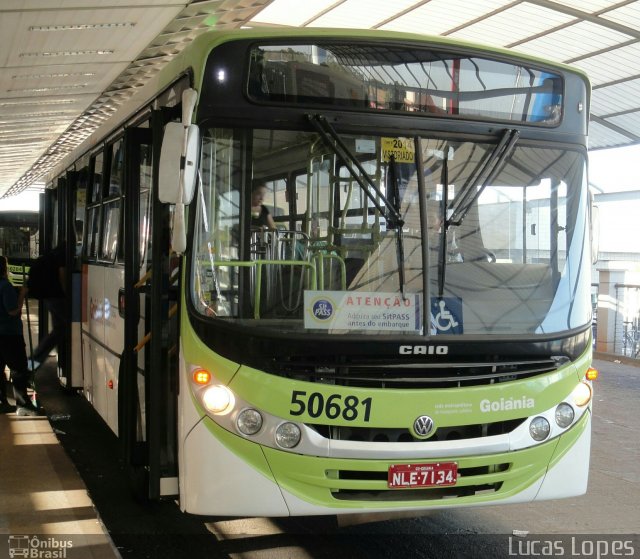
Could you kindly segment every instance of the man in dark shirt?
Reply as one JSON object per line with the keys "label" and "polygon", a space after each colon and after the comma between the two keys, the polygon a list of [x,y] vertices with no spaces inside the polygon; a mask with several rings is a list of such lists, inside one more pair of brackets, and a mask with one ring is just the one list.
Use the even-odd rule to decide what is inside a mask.
{"label": "man in dark shirt", "polygon": [[265,227],[272,230],[276,230],[276,226],[272,216],[267,207],[263,203],[265,200],[268,190],[265,185],[259,184],[253,188],[251,195],[251,226],[261,228]]}
{"label": "man in dark shirt", "polygon": [[28,363],[29,370],[34,371],[45,361],[53,348],[57,347],[58,364],[64,371],[66,362],[65,331],[67,323],[67,304],[65,296],[66,275],[65,260],[65,244],[61,243],[47,254],[49,261],[50,270],[47,274],[48,286],[47,294],[40,299],[51,316],[51,330],[40,341],[33,351],[32,356]]}
{"label": "man in dark shirt", "polygon": [[[13,384],[16,403],[16,415],[33,416],[41,415],[28,395],[27,390],[29,375],[22,323],[20,316],[24,297],[24,289],[18,294],[15,287],[8,281],[7,258],[0,255],[0,364],[4,376],[4,367],[8,366],[11,372],[11,380]],[[7,405],[5,400],[3,408]]]}

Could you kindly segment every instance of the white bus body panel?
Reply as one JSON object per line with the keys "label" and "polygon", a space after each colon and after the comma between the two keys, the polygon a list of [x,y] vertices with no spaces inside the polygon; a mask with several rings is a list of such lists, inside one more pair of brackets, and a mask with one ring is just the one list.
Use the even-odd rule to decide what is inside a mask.
{"label": "white bus body panel", "polygon": [[86,288],[87,292],[82,301],[86,305],[85,312],[86,322],[83,323],[83,328],[90,336],[83,336],[84,389],[86,397],[102,417],[106,402],[105,384],[99,373],[102,369],[103,349],[97,342],[104,339],[104,327],[100,317],[99,303],[103,298],[103,281],[100,267],[88,265],[86,271],[87,275]]}
{"label": "white bus body panel", "polygon": [[589,470],[591,439],[591,426],[592,416],[591,412],[587,411],[587,424],[582,435],[563,457],[547,472],[542,486],[535,500],[557,499],[582,495],[587,492]]}
{"label": "white bus body panel", "polygon": [[273,479],[268,479],[263,475],[230,451],[208,431],[202,420],[189,433],[184,441],[181,456],[185,458],[179,466],[180,476],[180,506],[183,511],[196,514],[215,515],[257,516],[290,516],[279,487]]}
{"label": "white bus body panel", "polygon": [[124,283],[124,271],[123,267],[94,266],[88,265],[87,296],[85,300],[87,322],[83,323],[83,328],[91,335],[83,337],[84,390],[87,398],[93,405],[103,419],[116,434],[118,433],[118,372],[124,341],[124,321],[118,314],[118,292]]}
{"label": "white bus body panel", "polygon": [[72,288],[71,299],[71,321],[70,325],[71,339],[71,354],[70,387],[83,387],[83,371],[82,360],[83,356],[82,343],[82,313],[83,309],[82,290],[82,272],[74,271],[71,275],[71,284]]}

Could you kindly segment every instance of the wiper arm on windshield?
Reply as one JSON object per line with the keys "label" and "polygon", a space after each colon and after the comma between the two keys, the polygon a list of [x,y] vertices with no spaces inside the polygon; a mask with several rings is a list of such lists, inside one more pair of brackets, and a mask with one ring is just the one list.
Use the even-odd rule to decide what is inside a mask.
{"label": "wiper arm on windshield", "polygon": [[[519,132],[514,129],[506,129],[498,144],[476,172],[471,175],[462,188],[451,211],[451,212],[445,223],[447,228],[452,225],[459,226],[462,222],[468,211],[482,193],[485,188],[495,177],[501,169],[504,162],[511,153],[519,137]],[[478,185],[481,187],[474,189],[474,187]]]}
{"label": "wiper arm on windshield", "polygon": [[[440,229],[440,235],[438,257],[438,296],[442,297],[444,292],[445,276],[448,249],[446,217],[446,214]],[[442,206],[441,210],[446,212],[446,208],[448,203],[449,176],[448,161],[448,157],[444,156],[441,177],[442,190],[443,194]]]}
{"label": "wiper arm on windshield", "polygon": [[[356,157],[349,149],[323,115],[318,114],[314,115],[308,114],[307,118],[329,147],[338,155],[353,178],[359,185],[381,215],[387,215],[388,228],[402,227],[405,223],[398,210],[394,206],[384,195],[376,185]],[[387,209],[386,213],[383,208],[379,203],[375,196],[371,193],[370,189],[372,189]]]}
{"label": "wiper arm on windshield", "polygon": [[[400,204],[395,161],[392,155],[389,166],[391,175],[393,203],[385,197],[353,153],[349,149],[323,115],[315,115],[307,114],[308,120],[325,142],[342,161],[348,171],[381,215],[385,215],[387,220],[387,229],[396,229],[396,240],[399,286],[403,299],[405,298],[405,276],[403,231],[404,221],[400,214],[399,208]],[[382,200],[388,212],[379,204],[378,200]],[[375,192],[378,198],[372,194],[371,189]]]}
{"label": "wiper arm on windshield", "polygon": [[[403,222],[396,227],[396,250],[398,270],[399,286],[403,300],[406,299],[405,294],[405,276],[404,255]],[[399,213],[400,203],[400,195],[398,181],[398,176],[395,157],[392,153],[389,160],[388,185],[388,190],[391,195],[391,203],[395,211]]]}

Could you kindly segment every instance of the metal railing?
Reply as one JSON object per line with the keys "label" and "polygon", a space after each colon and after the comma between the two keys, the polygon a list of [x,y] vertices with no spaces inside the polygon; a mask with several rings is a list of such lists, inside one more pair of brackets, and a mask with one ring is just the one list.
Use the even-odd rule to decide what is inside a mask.
{"label": "metal railing", "polygon": [[628,284],[618,283],[614,285],[615,293],[615,306],[613,316],[613,352],[617,355],[634,358],[640,358],[640,285],[636,284]]}

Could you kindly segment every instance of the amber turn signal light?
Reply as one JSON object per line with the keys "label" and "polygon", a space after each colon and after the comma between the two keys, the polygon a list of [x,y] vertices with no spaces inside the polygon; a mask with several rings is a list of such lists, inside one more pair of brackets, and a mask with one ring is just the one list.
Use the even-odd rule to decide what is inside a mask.
{"label": "amber turn signal light", "polygon": [[211,380],[211,374],[207,371],[203,369],[198,369],[193,372],[193,380],[196,384],[201,385],[208,385]]}

